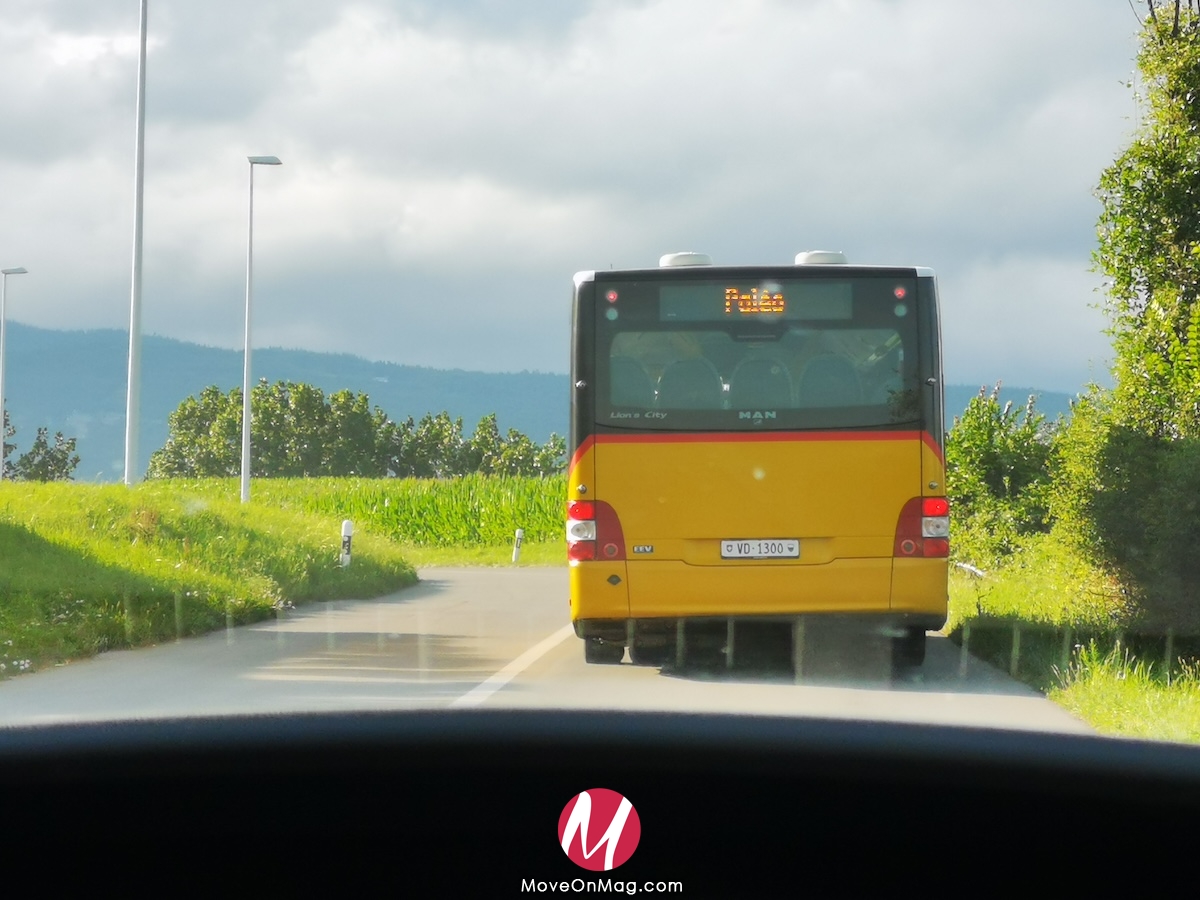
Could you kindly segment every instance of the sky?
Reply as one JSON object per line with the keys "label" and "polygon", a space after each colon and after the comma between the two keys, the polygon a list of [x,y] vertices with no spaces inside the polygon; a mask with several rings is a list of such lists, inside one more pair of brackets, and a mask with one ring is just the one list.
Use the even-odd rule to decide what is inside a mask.
{"label": "sky", "polygon": [[[1132,82],[1139,20],[1128,0],[1012,0],[984,5],[948,0],[595,0],[373,0],[334,2],[150,0],[146,106],[143,325],[147,332],[227,348],[242,347],[249,155],[277,155],[283,166],[255,168],[253,345],[342,352],[404,364],[489,371],[567,371],[571,275],[581,270],[654,266],[662,253],[695,249],[724,264],[789,263],[801,249],[842,249],[853,263],[930,266],[939,275],[947,381],[1019,385],[1073,392],[1091,380],[1106,382],[1109,347],[1092,258],[1099,205],[1092,192],[1102,171],[1129,141],[1138,114]],[[131,289],[138,0],[0,0],[0,266],[30,269],[8,285],[8,319],[50,328],[128,328]]]}

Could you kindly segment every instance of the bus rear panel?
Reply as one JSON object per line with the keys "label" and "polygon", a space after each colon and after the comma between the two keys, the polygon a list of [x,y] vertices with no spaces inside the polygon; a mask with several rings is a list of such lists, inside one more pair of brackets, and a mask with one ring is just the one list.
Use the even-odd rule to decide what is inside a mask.
{"label": "bus rear panel", "polygon": [[577,275],[573,317],[571,448],[567,509],[571,615],[591,662],[618,662],[626,646],[675,658],[673,644],[692,624],[749,620],[795,622],[809,616],[846,616],[895,636],[913,662],[921,662],[925,630],[943,627],[946,615],[948,551],[939,330],[934,276],[927,269],[823,266],[756,268],[691,267]]}

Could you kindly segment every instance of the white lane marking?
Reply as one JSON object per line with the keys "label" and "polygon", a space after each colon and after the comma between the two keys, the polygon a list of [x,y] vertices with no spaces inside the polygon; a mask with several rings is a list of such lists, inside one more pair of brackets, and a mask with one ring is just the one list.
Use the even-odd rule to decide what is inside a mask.
{"label": "white lane marking", "polygon": [[574,636],[574,629],[571,624],[567,624],[526,651],[514,660],[450,704],[451,708],[471,707],[480,705],[538,659],[569,637]]}

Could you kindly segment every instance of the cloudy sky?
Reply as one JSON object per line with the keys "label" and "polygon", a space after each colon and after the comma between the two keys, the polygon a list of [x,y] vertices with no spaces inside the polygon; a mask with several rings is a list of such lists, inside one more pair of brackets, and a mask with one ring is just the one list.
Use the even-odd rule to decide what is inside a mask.
{"label": "cloudy sky", "polygon": [[[728,264],[787,263],[801,249],[842,249],[854,262],[927,265],[940,275],[948,380],[1074,391],[1091,378],[1105,380],[1108,346],[1090,261],[1099,206],[1091,193],[1101,170],[1127,141],[1137,118],[1131,80],[1138,22],[1128,0],[1011,0],[983,5],[950,0],[601,0],[310,0],[150,0],[145,199],[145,331],[225,347],[241,347],[248,155],[278,155],[283,167],[255,170],[255,344],[353,353],[400,363],[497,371],[566,371],[570,278],[576,270],[654,265],[663,252],[693,248]],[[55,328],[127,327],[130,289],[138,0],[0,0],[0,266],[25,265],[32,274],[9,281],[9,319]]]}

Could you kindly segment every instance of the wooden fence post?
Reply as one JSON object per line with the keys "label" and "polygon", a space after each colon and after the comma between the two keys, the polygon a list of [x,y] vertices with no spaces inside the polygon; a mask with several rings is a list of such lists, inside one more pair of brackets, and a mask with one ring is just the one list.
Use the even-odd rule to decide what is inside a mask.
{"label": "wooden fence post", "polygon": [[962,641],[960,647],[959,673],[959,679],[965,679],[967,671],[969,653],[968,649],[969,645],[971,626],[969,622],[963,625],[962,634]]}

